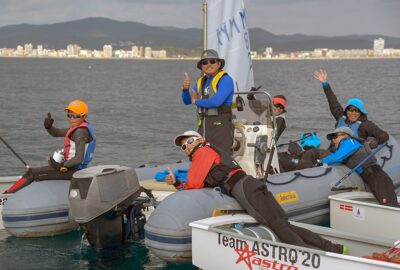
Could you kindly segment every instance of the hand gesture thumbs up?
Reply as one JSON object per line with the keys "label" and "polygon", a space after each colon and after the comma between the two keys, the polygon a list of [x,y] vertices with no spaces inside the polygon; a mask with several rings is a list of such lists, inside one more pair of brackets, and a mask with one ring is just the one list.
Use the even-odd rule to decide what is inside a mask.
{"label": "hand gesture thumbs up", "polygon": [[46,129],[50,129],[51,128],[54,121],[54,119],[52,118],[50,113],[49,112],[47,116],[44,120],[44,126]]}
{"label": "hand gesture thumbs up", "polygon": [[176,179],[173,172],[172,171],[170,167],[167,167],[167,169],[169,173],[166,177],[166,183],[169,185],[173,185],[176,181]]}
{"label": "hand gesture thumbs up", "polygon": [[190,78],[187,72],[185,72],[184,75],[184,77],[182,85],[182,89],[184,90],[188,90],[190,87]]}

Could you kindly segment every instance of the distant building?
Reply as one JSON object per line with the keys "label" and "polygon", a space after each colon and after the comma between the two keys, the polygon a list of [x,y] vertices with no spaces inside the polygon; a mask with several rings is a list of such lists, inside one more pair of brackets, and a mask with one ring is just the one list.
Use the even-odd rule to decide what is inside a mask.
{"label": "distant building", "polygon": [[273,48],[271,47],[266,47],[264,53],[265,57],[268,58],[272,58],[273,50]]}
{"label": "distant building", "polygon": [[18,45],[17,48],[16,55],[19,56],[23,56],[24,54],[24,48],[20,45]]}
{"label": "distant building", "polygon": [[150,47],[145,47],[144,52],[144,58],[148,58],[146,59],[152,58],[152,48]]}
{"label": "distant building", "polygon": [[111,45],[104,45],[103,48],[103,56],[107,58],[112,58],[113,54],[113,49]]}
{"label": "distant building", "polygon": [[67,56],[70,57],[78,57],[80,55],[80,51],[81,49],[79,45],[75,44],[69,44],[67,47]]}
{"label": "distant building", "polygon": [[32,55],[33,47],[33,46],[30,42],[29,44],[25,44],[24,47],[24,53],[22,53],[26,56],[30,56]]}
{"label": "distant building", "polygon": [[132,57],[134,58],[138,58],[140,57],[139,53],[139,49],[138,46],[132,46],[132,50],[131,48],[132,53]]}
{"label": "distant building", "polygon": [[153,58],[161,59],[165,59],[167,58],[167,54],[166,50],[152,50],[151,53]]}
{"label": "distant building", "polygon": [[144,50],[143,46],[140,46],[139,49],[139,57],[141,57],[139,58],[144,57]]}
{"label": "distant building", "polygon": [[383,54],[385,47],[385,40],[382,38],[378,38],[380,39],[376,39],[375,38],[373,47],[374,53],[375,56],[383,55]]}

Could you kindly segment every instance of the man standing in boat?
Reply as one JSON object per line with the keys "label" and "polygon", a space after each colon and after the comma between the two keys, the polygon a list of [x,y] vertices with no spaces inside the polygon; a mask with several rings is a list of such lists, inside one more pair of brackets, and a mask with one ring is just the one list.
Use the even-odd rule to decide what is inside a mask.
{"label": "man standing in boat", "polygon": [[88,104],[80,100],[74,100],[65,108],[66,114],[70,127],[63,129],[59,129],[53,126],[54,120],[49,112],[44,121],[44,127],[51,136],[56,137],[64,137],[64,146],[63,150],[53,156],[59,156],[60,160],[56,160],[52,157],[49,157],[47,166],[36,168],[29,168],[27,172],[12,186],[4,193],[14,193],[19,190],[28,185],[34,181],[53,180],[70,180],[75,171],[86,168],[92,159],[94,153],[96,142],[96,136],[92,125],[86,121],[89,110]]}
{"label": "man standing in boat", "polygon": [[316,248],[327,251],[347,254],[347,247],[333,243],[308,230],[291,225],[285,212],[275,199],[273,194],[268,190],[264,181],[247,175],[232,157],[222,150],[205,142],[205,138],[201,137],[196,131],[187,131],[175,137],[174,144],[179,147],[190,157],[192,164],[188,172],[188,177],[186,183],[177,180],[171,170],[166,179],[167,184],[172,185],[177,189],[200,189],[206,187],[221,187],[227,195],[233,196],[246,211],[261,223],[269,227],[279,238],[283,242],[290,244],[311,248]]}
{"label": "man standing in boat", "polygon": [[201,58],[196,67],[204,73],[197,81],[192,90],[190,88],[190,79],[188,73],[184,72],[184,79],[182,85],[182,100],[185,105],[195,104],[197,106],[198,128],[198,132],[204,136],[208,142],[210,142],[232,155],[232,148],[234,127],[232,121],[232,111],[231,107],[234,90],[234,85],[233,80],[223,69],[226,60],[220,58],[218,54],[215,50],[210,49],[202,52]]}
{"label": "man standing in boat", "polygon": [[[332,133],[327,134],[327,139],[331,141],[331,145],[330,150],[334,152],[323,158],[321,163],[329,165],[343,163],[352,169],[362,162],[371,152],[369,145],[354,137],[354,134],[351,128],[347,127],[340,127],[335,129]],[[376,197],[380,204],[395,207],[399,207],[395,190],[392,179],[382,169],[377,163],[376,157],[372,157],[363,163],[356,171],[362,178],[365,183],[367,183],[375,197]]]}

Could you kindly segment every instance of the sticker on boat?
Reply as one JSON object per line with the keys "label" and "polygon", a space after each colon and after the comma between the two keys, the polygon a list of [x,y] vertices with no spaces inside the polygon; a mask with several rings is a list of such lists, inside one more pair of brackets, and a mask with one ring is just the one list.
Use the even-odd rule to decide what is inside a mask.
{"label": "sticker on boat", "polygon": [[257,269],[272,269],[293,270],[302,269],[305,267],[311,269],[319,269],[321,264],[321,255],[299,249],[289,248],[267,243],[255,241],[253,242],[218,233],[218,245],[231,249],[236,255],[236,259],[235,264],[245,266],[250,270]]}
{"label": "sticker on boat", "polygon": [[299,197],[296,191],[294,190],[290,190],[290,191],[279,193],[278,192],[275,196],[279,204],[283,204],[295,202],[299,200]]}
{"label": "sticker on boat", "polygon": [[365,209],[362,207],[354,206],[353,209],[353,218],[360,220],[365,220]]}

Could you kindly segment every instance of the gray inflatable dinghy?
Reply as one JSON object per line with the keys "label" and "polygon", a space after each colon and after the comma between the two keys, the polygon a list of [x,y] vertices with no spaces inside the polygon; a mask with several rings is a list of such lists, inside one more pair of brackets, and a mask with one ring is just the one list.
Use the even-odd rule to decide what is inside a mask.
{"label": "gray inflatable dinghy", "polygon": [[[145,244],[154,254],[169,262],[191,262],[191,231],[189,226],[190,222],[210,217],[215,208],[232,209],[240,209],[234,199],[211,189],[180,191],[169,196],[157,207],[148,220],[145,227]],[[338,193],[331,190],[335,183],[351,170],[342,164],[328,167],[324,166],[271,175],[268,179],[268,188],[275,196],[278,202],[282,205],[291,220],[314,224],[319,224],[329,219],[329,196]],[[400,194],[400,158],[399,145],[391,136],[387,147],[377,155],[378,161],[393,180],[397,194]],[[362,191],[369,191],[358,174],[352,173],[343,184],[347,187],[357,187]]]}
{"label": "gray inflatable dinghy", "polygon": [[2,217],[5,229],[13,236],[22,237],[32,237],[51,236],[71,231],[77,229],[78,225],[72,218],[69,212],[68,196],[68,192],[70,181],[64,180],[58,180],[56,181],[46,181],[34,182],[16,193],[9,197],[3,208]]}

